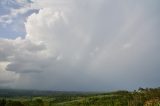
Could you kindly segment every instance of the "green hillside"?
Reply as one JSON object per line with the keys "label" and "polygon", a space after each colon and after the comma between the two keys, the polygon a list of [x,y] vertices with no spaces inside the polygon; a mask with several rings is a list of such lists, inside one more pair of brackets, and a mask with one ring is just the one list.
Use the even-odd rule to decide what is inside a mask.
{"label": "green hillside", "polygon": [[[26,95],[20,96],[22,95],[18,96],[17,95],[10,97],[5,97],[1,96],[0,102],[0,106],[160,106],[160,88],[146,88],[148,89],[138,88],[140,89],[132,92],[124,91],[119,91],[106,93],[102,93],[84,92],[50,92],[50,94],[49,95],[47,91],[46,93],[42,91],[37,93],[36,92],[36,96],[33,96],[32,92],[26,91],[29,93],[25,96]],[[24,94],[22,92],[27,92],[25,91],[21,91],[21,95],[22,94]],[[42,94],[40,95],[38,95],[38,93]],[[14,92],[15,94],[17,93],[15,92]],[[29,95],[30,93],[30,96],[27,95]]]}

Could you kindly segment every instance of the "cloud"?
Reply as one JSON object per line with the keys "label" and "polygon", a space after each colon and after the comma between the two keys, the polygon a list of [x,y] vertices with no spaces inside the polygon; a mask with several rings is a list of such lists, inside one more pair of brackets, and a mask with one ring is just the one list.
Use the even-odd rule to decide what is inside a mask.
{"label": "cloud", "polygon": [[[71,1],[58,0],[60,1],[43,0],[39,1],[33,0],[32,8],[40,9],[38,13],[34,13],[28,17],[26,23],[25,21],[26,34],[25,38],[9,39],[1,39],[0,46],[0,58],[1,62],[10,62],[4,68],[6,72],[16,73],[19,75],[18,80],[16,80],[16,86],[22,88],[48,89],[57,90],[93,90],[128,89],[133,89],[140,86],[154,86],[159,85],[160,80],[158,76],[160,67],[159,66],[160,61],[159,54],[159,43],[158,38],[159,30],[156,29],[159,25],[159,14],[153,14],[157,9],[153,2],[151,5],[149,2],[142,3],[118,1],[105,0],[81,1]],[[149,8],[146,6],[151,6],[152,10]]]}
{"label": "cloud", "polygon": [[5,70],[5,66],[6,68],[7,64],[10,64],[7,62],[0,62],[0,85],[1,83],[0,87],[7,86],[13,83],[19,78],[19,74],[17,74],[13,72],[9,72]]}
{"label": "cloud", "polygon": [[31,2],[29,2],[26,0],[3,0],[5,1],[1,1],[0,4],[2,7],[2,11],[8,10],[9,12],[9,14],[4,14],[0,16],[0,23],[3,24],[11,24],[14,20],[16,18],[20,15],[23,15],[32,10],[33,10],[30,6]]}

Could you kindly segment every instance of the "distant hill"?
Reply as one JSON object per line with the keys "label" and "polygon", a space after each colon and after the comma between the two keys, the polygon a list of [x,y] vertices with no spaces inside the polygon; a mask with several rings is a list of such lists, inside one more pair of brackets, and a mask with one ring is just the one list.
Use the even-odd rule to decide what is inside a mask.
{"label": "distant hill", "polygon": [[1,87],[0,92],[0,97],[10,97],[25,96],[55,96],[68,95],[72,95],[70,96],[77,95],[83,95],[94,94],[97,92],[84,92],[70,91],[49,91],[45,90],[47,91],[43,90],[30,90],[16,89],[4,89],[4,88],[2,89]]}
{"label": "distant hill", "polygon": [[6,89],[0,89],[0,106],[160,106],[160,88],[139,88],[139,89],[132,92],[127,91],[123,90],[112,92],[96,93],[98,92],[75,92],[57,91],[50,91],[30,90],[26,90]]}
{"label": "distant hill", "polygon": [[0,97],[6,97],[21,96],[45,96],[50,95],[54,93],[57,93],[55,92],[50,91],[46,91],[32,90],[27,90],[13,89],[0,89]]}

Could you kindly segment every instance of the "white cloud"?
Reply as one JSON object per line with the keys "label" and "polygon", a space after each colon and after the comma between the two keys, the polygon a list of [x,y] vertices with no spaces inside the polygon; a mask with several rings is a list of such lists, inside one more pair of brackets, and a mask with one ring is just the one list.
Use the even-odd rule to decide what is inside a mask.
{"label": "white cloud", "polygon": [[17,74],[14,72],[12,72],[6,71],[5,67],[10,63],[7,62],[0,62],[0,83],[1,83],[0,87],[8,85],[14,82],[19,78],[19,74]]}
{"label": "white cloud", "polygon": [[[14,0],[16,1],[12,0],[4,0],[4,3],[3,1],[2,6],[6,7],[10,12],[9,14],[5,14],[0,16],[0,23],[3,24],[11,24],[13,22],[14,18],[19,17],[17,16],[22,15],[26,13],[31,10],[32,10],[31,5],[30,7],[30,3],[25,0],[21,1],[23,0]],[[7,7],[9,5],[12,5],[10,4],[16,5],[21,7],[17,8],[14,8],[14,6],[11,6]]]}
{"label": "white cloud", "polygon": [[72,7],[73,5],[74,0],[66,0],[68,1],[62,0],[40,0],[42,1],[36,0],[32,0],[33,4],[31,4],[31,7],[37,9],[47,8],[62,9],[68,9],[68,7]]}
{"label": "white cloud", "polygon": [[[154,65],[159,63],[160,59],[155,57],[159,57],[158,52],[156,52],[159,48],[158,38],[159,30],[155,30],[157,23],[159,19],[155,17],[147,17],[153,12],[148,12],[148,9],[142,4],[137,5],[130,2],[118,1],[117,2],[108,0],[108,1],[103,0],[83,1],[69,1],[61,0],[57,1],[47,0],[33,0],[32,8],[38,8],[40,9],[38,13],[34,13],[28,17],[26,24],[25,22],[26,33],[27,33],[24,39],[20,38],[13,40],[1,39],[0,46],[0,60],[3,62],[9,62],[8,66],[2,67],[8,72],[20,74],[19,79],[17,82],[17,87],[22,87],[47,89],[70,90],[99,90],[123,88],[129,88],[143,86],[152,86],[153,80],[148,81],[151,77],[159,83],[159,77],[157,75],[150,76],[151,73],[155,73],[159,69],[159,65]],[[131,5],[134,9],[130,8]],[[141,82],[138,80],[144,80]]]}

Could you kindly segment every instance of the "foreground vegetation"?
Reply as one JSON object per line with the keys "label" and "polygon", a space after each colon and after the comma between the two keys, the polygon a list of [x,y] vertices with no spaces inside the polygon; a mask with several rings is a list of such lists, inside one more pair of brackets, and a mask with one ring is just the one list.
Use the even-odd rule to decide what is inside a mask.
{"label": "foreground vegetation", "polygon": [[7,90],[7,93],[0,91],[0,106],[160,106],[160,88],[153,88],[148,89],[139,88],[139,90],[131,92],[125,91],[120,91],[105,93],[96,93],[78,92],[53,92],[31,91],[17,91],[12,92]]}

